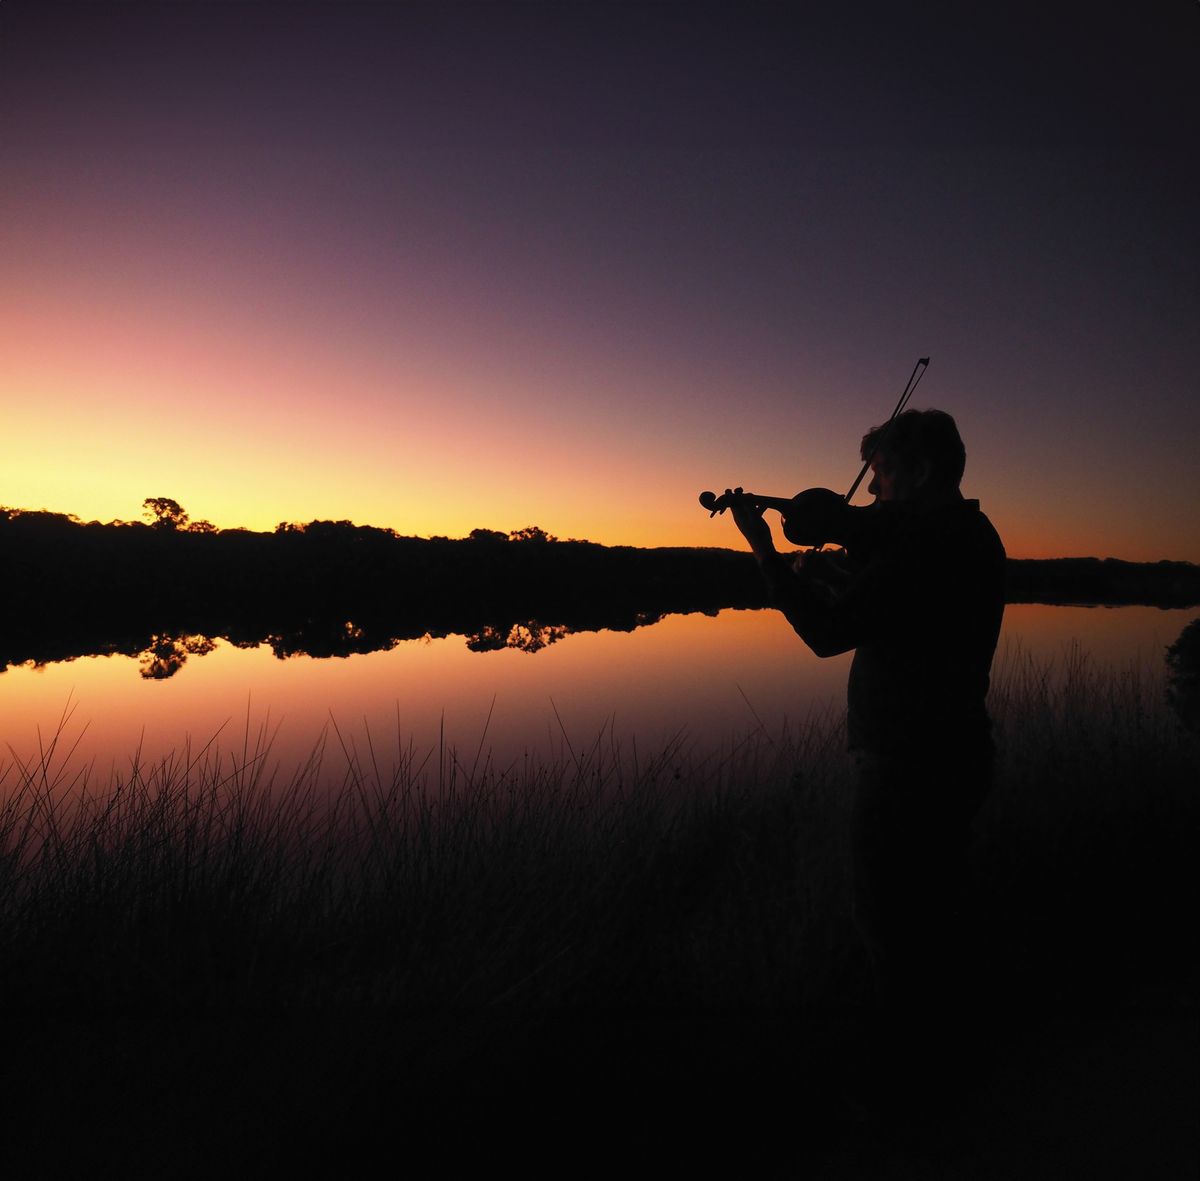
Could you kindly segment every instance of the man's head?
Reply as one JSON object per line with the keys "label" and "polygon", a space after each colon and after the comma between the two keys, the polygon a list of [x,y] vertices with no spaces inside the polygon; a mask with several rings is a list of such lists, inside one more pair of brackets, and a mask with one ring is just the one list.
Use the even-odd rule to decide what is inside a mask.
{"label": "man's head", "polygon": [[937,410],[906,410],[889,423],[872,429],[862,438],[861,457],[872,464],[872,478],[868,491],[880,500],[936,500],[956,497],[965,466],[965,449],[953,418],[947,413]]}

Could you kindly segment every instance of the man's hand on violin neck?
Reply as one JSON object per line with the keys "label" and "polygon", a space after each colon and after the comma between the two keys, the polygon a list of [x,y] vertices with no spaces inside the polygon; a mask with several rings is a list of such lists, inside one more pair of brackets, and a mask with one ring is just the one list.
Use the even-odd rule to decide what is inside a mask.
{"label": "man's hand on violin neck", "polygon": [[725,495],[729,500],[731,514],[737,527],[746,539],[755,555],[761,557],[772,555],[776,552],[770,529],[763,517],[763,508],[742,496],[742,488],[726,489]]}

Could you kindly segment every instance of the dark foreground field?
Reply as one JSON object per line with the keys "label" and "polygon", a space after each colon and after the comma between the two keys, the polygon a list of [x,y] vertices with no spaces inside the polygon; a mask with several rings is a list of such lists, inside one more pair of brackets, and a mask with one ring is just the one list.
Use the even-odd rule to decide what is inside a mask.
{"label": "dark foreground field", "polygon": [[866,1119],[844,1093],[862,1053],[864,970],[850,921],[843,849],[850,782],[837,719],[815,717],[783,734],[755,734],[721,759],[693,759],[684,744],[647,759],[609,733],[555,766],[496,766],[474,752],[383,750],[377,736],[329,734],[323,756],[294,771],[273,771],[268,751],[194,751],[103,784],[85,781],[61,747],[36,765],[8,765],[0,833],[0,1007],[5,1027],[2,1097],[10,1175],[52,1176],[69,1157],[97,1176],[246,1176],[284,1167],[301,1176],[460,1176],[486,1169],[540,1177],[659,1172],[760,1177],[1191,1177],[1197,1162],[1197,948],[1194,927],[1198,744],[1160,704],[1160,686],[1094,669],[1081,657],[1053,671],[1011,660],[992,694],[1003,754],[998,785],[981,818],[975,861],[983,963],[976,995],[987,1068],[934,1109],[889,1127]]}

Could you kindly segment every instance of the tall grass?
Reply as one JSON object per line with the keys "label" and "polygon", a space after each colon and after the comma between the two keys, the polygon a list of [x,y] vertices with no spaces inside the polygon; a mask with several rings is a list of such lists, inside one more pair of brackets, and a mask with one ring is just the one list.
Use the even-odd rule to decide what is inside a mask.
{"label": "tall grass", "polygon": [[1100,665],[1077,645],[1063,649],[1057,661],[1038,661],[1015,645],[1002,653],[990,700],[1000,752],[998,783],[980,818],[977,864],[996,990],[1001,1002],[1069,1013],[1145,1009],[1195,1012],[1200,954],[1192,919],[1196,895],[1196,839],[1200,829],[1200,741],[1167,706],[1162,667]]}
{"label": "tall grass", "polygon": [[681,738],[649,758],[625,752],[611,731],[557,761],[497,765],[479,750],[465,757],[445,747],[420,755],[393,735],[391,749],[381,751],[373,734],[324,734],[305,763],[286,774],[274,764],[265,727],[233,751],[212,744],[152,763],[135,754],[128,768],[97,784],[90,769],[73,768],[63,729],[34,760],[10,760],[0,778],[0,928],[7,1004],[78,1011],[189,1012],[249,1008],[545,1004],[626,1005],[740,1002],[782,992],[777,936],[794,908],[792,781],[799,765],[814,785],[837,760],[836,726],[827,721],[795,734],[756,734],[719,756],[694,758]]}
{"label": "tall grass", "polygon": [[[270,729],[249,726],[235,750],[212,743],[152,762],[137,755],[105,780],[74,764],[66,724],[34,759],[11,758],[0,770],[0,998],[9,1013],[427,1012],[435,1009],[802,1012],[853,1000],[862,978],[849,913],[845,832],[851,785],[839,716],[817,715],[774,734],[760,728],[716,755],[699,756],[682,736],[648,758],[609,731],[553,760],[497,764],[483,749],[415,751],[397,730],[383,747],[374,733],[327,730],[300,766],[285,771],[272,760]],[[1178,980],[1197,959],[1179,924],[1188,908],[1196,817],[1197,747],[1161,705],[1161,685],[1151,676],[1097,668],[1079,651],[1054,668],[1011,651],[999,666],[992,702],[1002,754],[997,786],[980,819],[980,895],[993,932],[994,974],[1011,999],[1067,1005],[1085,988],[1097,996],[1152,992],[1128,962],[1140,955],[1150,975],[1166,964],[1174,976],[1153,986],[1178,1001]]]}

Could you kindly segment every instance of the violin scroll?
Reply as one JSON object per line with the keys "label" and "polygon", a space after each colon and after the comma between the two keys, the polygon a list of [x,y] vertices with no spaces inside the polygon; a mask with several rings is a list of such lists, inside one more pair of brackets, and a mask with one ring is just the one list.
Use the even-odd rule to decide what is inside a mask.
{"label": "violin scroll", "polygon": [[710,491],[704,491],[699,494],[699,503],[714,516],[727,510],[738,500],[745,500],[764,507],[773,507],[769,502],[774,498],[766,498],[743,492],[742,488],[738,487],[732,490],[728,489],[719,496]]}

